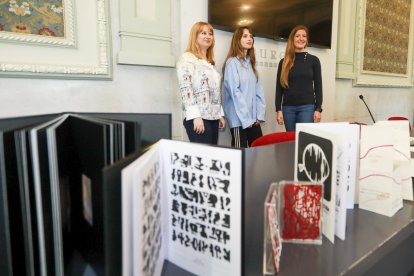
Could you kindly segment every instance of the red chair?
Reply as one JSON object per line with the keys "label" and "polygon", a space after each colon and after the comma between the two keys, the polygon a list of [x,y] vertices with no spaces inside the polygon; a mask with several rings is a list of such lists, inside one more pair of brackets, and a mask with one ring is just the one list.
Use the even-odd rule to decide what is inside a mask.
{"label": "red chair", "polygon": [[294,141],[295,139],[295,133],[296,132],[293,131],[289,132],[277,132],[268,134],[261,137],[257,139],[252,142],[251,147],[261,146],[266,145],[279,143],[289,141]]}
{"label": "red chair", "polygon": [[[410,121],[407,119],[409,118],[397,116],[392,116],[394,117],[390,117],[387,119],[391,121],[396,120],[405,120]],[[409,128],[410,134],[411,132],[411,126],[409,121]]]}

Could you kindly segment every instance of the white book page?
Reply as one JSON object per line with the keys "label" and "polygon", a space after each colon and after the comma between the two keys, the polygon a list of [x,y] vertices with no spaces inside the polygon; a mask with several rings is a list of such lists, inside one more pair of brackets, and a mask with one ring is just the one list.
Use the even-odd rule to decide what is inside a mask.
{"label": "white book page", "polygon": [[356,202],[355,194],[356,195],[359,172],[359,153],[360,129],[360,125],[356,124],[350,124],[348,128],[349,132],[348,133],[350,145],[349,150],[349,188],[347,191],[347,209],[353,209]]}
{"label": "white book page", "polygon": [[388,216],[394,215],[402,206],[402,191],[401,186],[394,177],[394,157],[395,159],[393,133],[390,133],[390,128],[384,125],[375,125],[371,126],[361,126],[360,156],[359,194],[359,208],[367,210]]}
{"label": "white book page", "polygon": [[122,170],[121,176],[122,182],[121,192],[122,198],[121,202],[122,202],[122,276],[128,276],[132,275],[133,271],[133,260],[134,258],[133,253],[132,218],[132,192],[131,194],[132,186],[132,173],[134,164],[139,163],[138,159]]}
{"label": "white book page", "polygon": [[335,135],[324,130],[319,129],[313,126],[317,124],[296,124],[296,130],[295,153],[295,164],[294,175],[295,181],[306,181],[324,183],[323,216],[322,232],[333,244],[335,237],[336,193],[337,151],[337,140]]}
{"label": "white book page", "polygon": [[410,164],[410,169],[411,177],[414,177],[414,159],[412,158],[411,157]]}
{"label": "white book page", "polygon": [[163,167],[163,174],[166,180],[164,188],[168,196],[167,200],[169,215],[168,221],[163,222],[169,227],[167,239],[168,243],[168,260],[196,275],[241,275],[241,247],[242,243],[241,236],[242,227],[241,222],[242,208],[241,204],[242,188],[242,151],[199,144],[167,140],[161,140]]}
{"label": "white book page", "polygon": [[[346,235],[346,215],[348,196],[353,198],[349,200],[353,203],[354,194],[355,178],[351,182],[351,176],[355,177],[356,173],[356,159],[357,157],[355,149],[359,139],[359,127],[345,122],[340,122],[336,123],[321,123],[308,125],[311,127],[315,127],[317,129],[321,129],[336,136],[337,144],[337,152],[336,187],[336,200],[335,204],[336,208],[335,225],[335,233],[340,239],[344,240]],[[351,150],[354,155],[351,161]]]}
{"label": "white book page", "polygon": [[165,256],[163,248],[162,227],[163,221],[161,217],[161,194],[162,190],[161,181],[161,163],[159,153],[159,147],[153,147],[139,158],[140,164],[133,167],[132,201],[133,245],[133,275],[152,276],[156,276],[161,275],[162,268]]}
{"label": "white book page", "polygon": [[413,188],[410,167],[411,154],[410,151],[410,144],[409,121],[380,121],[375,125],[385,125],[389,127],[393,137],[394,139],[395,161],[395,166],[394,171],[395,177],[397,182],[401,183],[402,187],[402,195],[404,200],[408,200],[413,201]]}
{"label": "white book page", "polygon": [[122,171],[122,231],[123,275],[128,276],[132,275],[153,276],[161,275],[162,266],[165,256],[162,241],[162,225],[160,204],[161,190],[160,164],[159,157],[159,145],[157,144],[150,149],[124,169]]}

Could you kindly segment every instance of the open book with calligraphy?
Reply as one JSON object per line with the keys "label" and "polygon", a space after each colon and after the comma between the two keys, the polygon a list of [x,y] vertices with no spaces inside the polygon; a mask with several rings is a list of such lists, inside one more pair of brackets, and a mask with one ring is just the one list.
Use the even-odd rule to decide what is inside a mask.
{"label": "open book with calligraphy", "polygon": [[122,213],[123,275],[160,275],[163,263],[165,259],[197,275],[242,275],[242,176],[243,150],[215,147],[200,144],[166,140],[161,140],[122,171]]}

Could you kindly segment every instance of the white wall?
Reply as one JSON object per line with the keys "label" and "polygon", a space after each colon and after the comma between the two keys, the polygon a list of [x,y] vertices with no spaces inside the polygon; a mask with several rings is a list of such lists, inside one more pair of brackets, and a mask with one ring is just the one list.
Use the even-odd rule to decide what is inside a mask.
{"label": "white wall", "polygon": [[368,124],[372,124],[372,120],[363,102],[359,99],[359,95],[363,95],[364,99],[371,111],[375,121],[384,120],[392,116],[401,116],[409,118],[409,119],[413,127],[413,119],[414,97],[413,88],[390,88],[368,87],[354,87],[351,80],[337,79],[335,89],[335,121],[354,121]]}
{"label": "white wall", "polygon": [[[149,112],[173,114],[173,139],[187,139],[182,127],[181,107],[175,70],[174,68],[120,65],[116,64],[114,59],[114,77],[112,81],[72,80],[24,79],[0,78],[0,118],[69,111],[88,112]],[[333,33],[333,45],[332,50],[309,48],[309,52],[318,56],[322,64],[324,96],[323,113],[323,121],[356,121],[370,123],[370,117],[363,104],[357,97],[362,93],[378,121],[392,115],[400,115],[413,118],[413,88],[354,88],[350,80],[335,80],[337,14],[338,0],[334,0],[335,5]],[[269,67],[269,64],[277,64],[283,55],[285,44],[267,39],[257,38],[255,44],[259,65],[258,69],[265,86],[267,105],[267,122],[262,126],[265,133],[282,130],[276,124],[274,102],[276,67]],[[207,21],[207,0],[172,0],[172,30],[174,41],[174,54],[177,58],[185,49],[190,28],[195,21]],[[231,33],[216,30],[216,57],[217,67],[221,69],[231,38]],[[118,25],[118,1],[110,1],[113,56],[114,58],[119,48]],[[220,134],[220,144],[230,145],[229,129]]]}
{"label": "white wall", "polygon": [[[354,87],[351,80],[335,79],[338,17],[339,0],[334,0],[334,7],[332,33],[332,46],[331,50],[312,48],[308,48],[309,52],[319,57],[322,67],[324,96],[322,121],[350,121],[371,124],[372,120],[363,102],[359,99],[359,95],[363,95],[376,121],[386,119],[391,116],[403,116],[409,118],[412,125],[414,125],[413,121],[414,97],[413,88],[391,88],[369,87]],[[207,0],[181,0],[179,6],[180,10],[181,42],[181,51],[185,50],[189,31],[193,23],[197,21],[206,21],[208,17],[207,10]],[[284,129],[276,124],[274,102],[276,67],[259,66],[258,70],[264,83],[267,103],[267,122],[262,126],[265,133],[276,131],[283,131]],[[283,56],[286,44],[263,38],[255,38],[256,55],[259,62],[278,63]],[[232,33],[216,30],[216,43],[215,52],[217,67],[220,71],[230,43]],[[230,139],[228,130],[220,135],[220,144],[229,144]]]}
{"label": "white wall", "polygon": [[[278,131],[284,131],[284,127],[281,127],[276,124],[275,103],[275,91],[276,83],[277,65],[284,54],[286,43],[257,37],[254,45],[256,53],[259,75],[263,82],[267,104],[266,121],[262,126],[263,132],[268,133]],[[334,117],[333,113],[334,109],[329,107],[334,106],[335,94],[335,70],[331,70],[336,67],[336,35],[338,12],[338,0],[334,0],[334,8],[332,34],[332,49],[307,48],[309,52],[319,57],[322,67],[322,74],[324,94],[324,102],[323,121],[332,121]],[[181,0],[180,10],[181,20],[181,51],[185,51],[189,32],[193,24],[198,21],[208,21],[208,0],[202,0],[197,1],[189,0]],[[230,44],[232,33],[223,31],[215,30],[215,41],[216,39],[215,54],[216,66],[220,72]],[[230,133],[227,128],[224,132],[220,133],[220,144],[230,144]]]}
{"label": "white wall", "polygon": [[75,80],[24,79],[18,78],[0,78],[0,118],[28,115],[72,111],[83,112],[132,112],[173,113],[173,136],[181,139],[181,125],[178,118],[181,114],[174,68],[120,65],[116,64],[115,57],[119,47],[119,15],[119,1],[108,1],[110,5],[110,15],[112,34],[112,41],[114,68],[113,81]]}

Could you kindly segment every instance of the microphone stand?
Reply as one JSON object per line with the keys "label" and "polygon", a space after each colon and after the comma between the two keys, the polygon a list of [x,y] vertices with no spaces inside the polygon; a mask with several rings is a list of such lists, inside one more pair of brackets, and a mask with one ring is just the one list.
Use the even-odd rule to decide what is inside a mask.
{"label": "microphone stand", "polygon": [[363,95],[359,95],[359,98],[362,100],[366,107],[375,125],[375,123],[376,123],[372,114],[368,106],[364,100]]}

